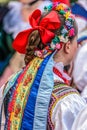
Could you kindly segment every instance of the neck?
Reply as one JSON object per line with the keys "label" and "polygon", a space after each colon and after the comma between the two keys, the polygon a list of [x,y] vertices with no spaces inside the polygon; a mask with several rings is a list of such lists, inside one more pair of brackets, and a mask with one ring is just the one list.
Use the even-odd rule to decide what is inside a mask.
{"label": "neck", "polygon": [[59,52],[55,53],[55,54],[53,58],[56,63],[61,62],[62,62],[65,67],[67,65],[67,61],[65,55],[63,56],[62,52]]}

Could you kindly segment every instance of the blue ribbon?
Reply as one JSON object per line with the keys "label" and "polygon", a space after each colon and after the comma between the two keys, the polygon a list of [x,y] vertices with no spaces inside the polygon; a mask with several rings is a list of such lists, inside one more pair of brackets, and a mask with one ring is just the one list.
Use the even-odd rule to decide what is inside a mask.
{"label": "blue ribbon", "polygon": [[53,55],[52,55],[47,64],[43,73],[39,87],[37,98],[35,106],[35,114],[34,119],[33,130],[46,130],[47,125],[47,121],[48,109],[51,96],[52,91],[54,86],[53,69],[54,62],[53,61]]}
{"label": "blue ribbon", "polygon": [[34,117],[35,107],[37,95],[39,86],[43,73],[43,72],[48,61],[50,57],[50,55],[46,57],[42,63],[38,71],[34,81],[31,88],[29,97],[28,98],[28,99],[24,112],[21,126],[21,130],[32,130],[33,128]]}

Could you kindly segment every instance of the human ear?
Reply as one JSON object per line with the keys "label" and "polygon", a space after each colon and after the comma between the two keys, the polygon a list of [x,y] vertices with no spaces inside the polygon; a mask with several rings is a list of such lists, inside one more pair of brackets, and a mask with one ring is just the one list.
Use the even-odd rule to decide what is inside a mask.
{"label": "human ear", "polygon": [[71,50],[71,44],[69,40],[66,44],[65,42],[64,48],[64,52],[67,54],[69,54]]}

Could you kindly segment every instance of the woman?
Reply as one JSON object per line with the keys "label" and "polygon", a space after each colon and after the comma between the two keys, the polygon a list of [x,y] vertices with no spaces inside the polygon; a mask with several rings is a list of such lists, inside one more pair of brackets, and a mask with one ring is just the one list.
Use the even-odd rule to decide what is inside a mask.
{"label": "woman", "polygon": [[45,129],[52,130],[70,130],[76,116],[80,110],[84,107],[85,103],[81,98],[76,90],[72,88],[68,85],[70,78],[63,70],[64,66],[69,64],[73,58],[77,49],[77,28],[76,23],[73,16],[68,8],[64,4],[56,3],[45,8],[46,13],[42,14],[40,10],[35,10],[30,17],[30,23],[32,28],[19,33],[13,43],[13,47],[19,52],[25,54],[25,61],[26,67],[25,67],[17,73],[11,77],[4,87],[4,104],[6,120],[5,125],[5,129],[8,130],[12,129],[13,130],[23,129],[30,130],[47,130]]}
{"label": "woman", "polygon": [[87,53],[87,30],[85,30],[81,33],[80,34],[78,41],[81,45],[81,46],[78,51],[77,55],[74,62],[73,77],[73,81],[75,85],[76,89],[78,89],[78,90],[81,94],[81,95],[86,101],[87,103],[87,57],[86,59]]}

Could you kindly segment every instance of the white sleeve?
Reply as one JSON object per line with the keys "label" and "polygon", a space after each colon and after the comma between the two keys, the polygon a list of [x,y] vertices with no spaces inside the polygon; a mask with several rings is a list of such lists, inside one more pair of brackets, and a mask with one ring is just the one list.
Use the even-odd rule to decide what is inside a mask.
{"label": "white sleeve", "polygon": [[85,108],[82,109],[79,113],[74,122],[71,130],[87,130],[87,106],[86,104]]}
{"label": "white sleeve", "polygon": [[81,93],[81,95],[86,101],[87,104],[87,87],[86,85]]}
{"label": "white sleeve", "polygon": [[81,109],[85,106],[85,102],[86,103],[84,99],[80,99],[82,98],[78,95],[76,94],[73,94],[69,95],[58,102],[55,107],[53,111],[52,117],[52,121],[54,125],[55,123],[55,129],[53,130],[71,130],[73,123],[79,111],[81,111]]}

